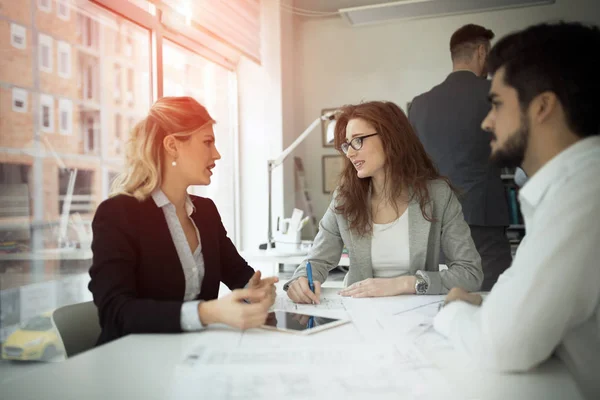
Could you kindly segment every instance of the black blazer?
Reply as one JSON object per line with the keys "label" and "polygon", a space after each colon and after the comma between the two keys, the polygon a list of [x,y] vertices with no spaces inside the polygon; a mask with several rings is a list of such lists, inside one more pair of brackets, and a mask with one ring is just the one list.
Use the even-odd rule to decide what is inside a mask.
{"label": "black blazer", "polygon": [[[102,202],[97,209],[92,223],[93,237],[92,245],[93,263],[89,271],[91,280],[88,286],[98,310],[101,334],[98,340],[98,345],[131,333],[166,333],[181,332],[180,319],[185,287],[184,273],[163,212],[151,197],[141,202],[131,196],[119,195]],[[191,196],[195,209],[191,217],[199,230],[205,267],[205,273],[198,299],[209,300],[218,298],[219,285],[222,280],[230,289],[243,288],[255,272],[239,254],[227,235],[215,205],[210,199]]]}
{"label": "black blazer", "polygon": [[487,98],[490,88],[490,81],[478,77],[470,71],[458,71],[450,74],[445,81],[413,99],[408,112],[408,118],[423,144],[425,149],[439,169],[441,174],[448,177],[454,186],[460,190],[459,199],[461,203],[465,220],[469,225],[492,226],[505,226],[509,224],[508,203],[501,177],[500,169],[489,161],[491,151],[490,146],[491,134],[482,130],[481,125],[490,108]]}

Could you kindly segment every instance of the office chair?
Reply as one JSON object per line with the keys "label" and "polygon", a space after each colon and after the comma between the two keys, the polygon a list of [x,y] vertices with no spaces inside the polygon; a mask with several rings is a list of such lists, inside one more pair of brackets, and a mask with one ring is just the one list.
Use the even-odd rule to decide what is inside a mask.
{"label": "office chair", "polygon": [[72,357],[78,354],[93,348],[97,341],[101,331],[98,319],[97,309],[92,300],[87,302],[79,303],[64,306],[59,308],[54,311],[52,317],[63,343],[67,357]]}

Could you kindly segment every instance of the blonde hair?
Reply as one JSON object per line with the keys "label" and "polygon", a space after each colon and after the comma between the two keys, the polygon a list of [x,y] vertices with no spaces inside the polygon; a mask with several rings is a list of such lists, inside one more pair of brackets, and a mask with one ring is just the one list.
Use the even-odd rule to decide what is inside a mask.
{"label": "blonde hair", "polygon": [[161,186],[162,176],[162,169],[165,162],[162,147],[165,136],[172,135],[180,140],[188,140],[192,134],[208,124],[216,123],[204,107],[191,97],[163,97],[153,104],[146,118],[136,124],[126,145],[126,163],[125,170],[119,174],[112,184],[109,197],[121,194],[129,195],[141,201],[146,199],[157,188]]}

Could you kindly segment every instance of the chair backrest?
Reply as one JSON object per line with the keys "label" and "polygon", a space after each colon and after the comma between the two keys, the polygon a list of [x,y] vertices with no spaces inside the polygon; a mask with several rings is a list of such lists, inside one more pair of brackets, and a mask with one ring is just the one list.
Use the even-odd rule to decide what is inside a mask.
{"label": "chair backrest", "polygon": [[78,303],[61,307],[57,309],[53,312],[53,319],[63,343],[67,357],[72,357],[77,354],[95,347],[96,343],[101,332],[98,318],[97,309],[92,300],[87,302]]}

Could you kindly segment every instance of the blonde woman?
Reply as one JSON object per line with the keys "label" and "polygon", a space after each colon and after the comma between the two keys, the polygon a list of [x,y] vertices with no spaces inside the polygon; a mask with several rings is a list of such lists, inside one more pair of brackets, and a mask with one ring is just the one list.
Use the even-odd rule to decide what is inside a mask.
{"label": "blonde woman", "polygon": [[[276,278],[261,279],[260,272],[255,272],[238,253],[227,235],[216,207],[210,199],[188,195],[188,185],[210,185],[213,168],[220,155],[215,146],[214,121],[204,107],[190,97],[165,97],[155,102],[146,118],[135,126],[128,143],[126,171],[114,182],[110,198],[98,205],[93,222],[93,264],[90,269],[89,287],[99,311],[99,318],[102,329],[98,345],[131,333],[163,333],[199,330],[213,323],[222,323],[242,329],[257,327],[265,322],[269,307],[274,303]],[[234,291],[227,296],[217,299],[220,281]]]}

